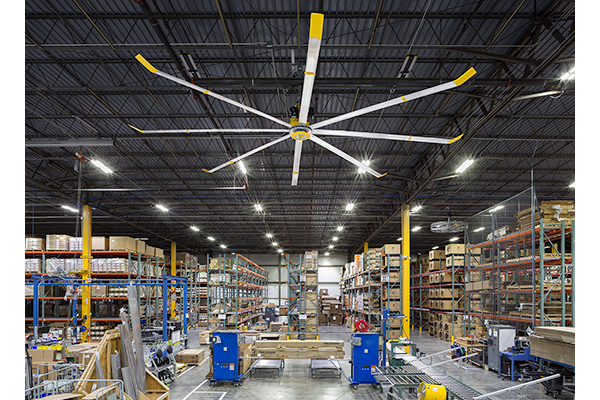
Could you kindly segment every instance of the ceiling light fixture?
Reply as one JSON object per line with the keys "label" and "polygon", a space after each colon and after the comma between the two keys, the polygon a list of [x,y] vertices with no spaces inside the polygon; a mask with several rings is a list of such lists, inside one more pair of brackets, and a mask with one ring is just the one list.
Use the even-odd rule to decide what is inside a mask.
{"label": "ceiling light fixture", "polygon": [[422,205],[417,205],[419,206],[415,206],[411,211],[413,213],[420,211],[423,207]]}
{"label": "ceiling light fixture", "polygon": [[439,249],[439,246],[436,246],[432,247],[432,250],[436,250]]}
{"label": "ceiling light fixture", "polygon": [[[360,161],[367,166],[371,165],[370,164],[370,160],[367,159]],[[359,174],[363,174],[367,171],[364,169],[359,167],[357,171]]]}
{"label": "ceiling light fixture", "polygon": [[157,204],[156,207],[164,212],[168,212],[169,210],[164,206],[160,204]]}
{"label": "ceiling light fixture", "polygon": [[573,182],[573,183],[569,185],[569,188],[575,188],[575,182]]}
{"label": "ceiling light fixture", "polygon": [[100,161],[98,160],[91,160],[92,164],[93,164],[104,172],[108,174],[110,174],[114,172]]}
{"label": "ceiling light fixture", "polygon": [[340,232],[345,228],[342,226],[338,226],[337,229],[338,232]]}
{"label": "ceiling light fixture", "polygon": [[278,246],[278,243],[277,242],[273,242],[272,245],[276,247]]}
{"label": "ceiling light fixture", "polygon": [[479,232],[485,229],[484,227],[481,227],[476,229],[472,232]]}
{"label": "ceiling light fixture", "polygon": [[277,251],[280,253],[283,253],[283,251],[280,247]]}
{"label": "ceiling light fixture", "polygon": [[463,172],[471,166],[474,162],[474,160],[472,159],[468,159],[461,164],[456,171],[456,173],[461,173]]}
{"label": "ceiling light fixture", "polygon": [[560,79],[563,80],[571,80],[575,78],[575,67],[573,67],[570,71],[563,74]]}
{"label": "ceiling light fixture", "polygon": [[254,206],[256,210],[256,211],[260,212],[263,211],[262,205],[260,204],[255,204]]}
{"label": "ceiling light fixture", "polygon": [[459,240],[459,237],[454,237],[448,240],[451,242],[454,242]]}
{"label": "ceiling light fixture", "polygon": [[490,212],[495,212],[505,207],[502,205],[500,205],[490,210]]}
{"label": "ceiling light fixture", "polygon": [[192,226],[190,227],[193,231],[198,232],[201,230],[199,228],[195,226]]}
{"label": "ceiling light fixture", "polygon": [[224,244],[220,244],[220,247],[224,249],[225,249],[228,247]]}
{"label": "ceiling light fixture", "polygon": [[214,241],[217,239],[213,238],[215,237],[209,236],[206,238],[210,241]]}
{"label": "ceiling light fixture", "polygon": [[274,236],[270,233],[268,233],[266,234],[267,238],[271,238]]}
{"label": "ceiling light fixture", "polygon": [[329,249],[333,249],[334,248],[334,244],[333,246],[332,244],[328,246]]}
{"label": "ceiling light fixture", "polygon": [[410,230],[413,232],[416,232],[420,230],[421,228],[421,226],[416,226]]}
{"label": "ceiling light fixture", "polygon": [[338,241],[339,238],[337,237],[333,237],[332,240],[334,241]]}
{"label": "ceiling light fixture", "polygon": [[398,241],[402,241],[402,237],[400,237],[396,240]]}
{"label": "ceiling light fixture", "polygon": [[326,251],[325,256],[329,256],[330,254],[331,253],[327,252]]}
{"label": "ceiling light fixture", "polygon": [[64,209],[65,209],[72,212],[78,213],[79,211],[76,209],[72,207],[65,205],[60,206]]}
{"label": "ceiling light fixture", "polygon": [[247,169],[246,169],[244,164],[241,160],[239,163],[239,165],[240,169],[243,174],[247,174]]}
{"label": "ceiling light fixture", "polygon": [[348,203],[345,208],[346,211],[352,211],[355,205],[354,203]]}

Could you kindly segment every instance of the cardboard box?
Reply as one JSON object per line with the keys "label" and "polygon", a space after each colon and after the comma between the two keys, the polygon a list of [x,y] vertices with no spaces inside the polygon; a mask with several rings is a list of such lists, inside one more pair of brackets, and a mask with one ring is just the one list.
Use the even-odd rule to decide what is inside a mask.
{"label": "cardboard box", "polygon": [[154,256],[160,258],[164,258],[164,251],[163,249],[155,248],[154,251]]}
{"label": "cardboard box", "polygon": [[331,314],[329,320],[330,324],[333,325],[342,325],[343,323],[343,318],[341,314]]}
{"label": "cardboard box", "polygon": [[464,266],[465,264],[465,257],[463,256],[453,255],[455,256],[451,256],[447,257],[445,263],[448,267],[449,268],[453,266],[456,267]]}
{"label": "cardboard box", "polygon": [[430,250],[429,253],[429,258],[430,262],[433,260],[440,260],[445,258],[445,254],[444,250]]}
{"label": "cardboard box", "polygon": [[383,247],[383,254],[390,255],[394,254],[396,255],[401,254],[401,244],[385,244]]}
{"label": "cardboard box", "polygon": [[91,240],[91,250],[94,251],[108,251],[110,247],[110,242],[108,238],[102,236],[100,237],[92,237]]}
{"label": "cardboard box", "polygon": [[200,344],[202,345],[206,345],[210,344],[210,333],[213,331],[207,330],[206,330],[199,333]]}
{"label": "cardboard box", "polygon": [[49,349],[27,349],[28,353],[32,359],[32,366],[37,366],[41,364],[49,364],[59,360],[55,360],[55,355],[56,351]]}
{"label": "cardboard box", "polygon": [[240,366],[240,373],[245,374],[251,366],[253,359],[247,357],[252,357],[253,343],[244,343],[240,345],[240,355],[241,359]]}
{"label": "cardboard box", "polygon": [[329,295],[328,290],[329,289],[320,289],[319,292],[319,296],[327,296]]}
{"label": "cardboard box", "polygon": [[126,251],[137,252],[136,240],[134,238],[123,236],[110,236],[110,251]]}
{"label": "cardboard box", "polygon": [[328,325],[329,323],[329,315],[327,314],[319,313],[318,316],[318,321],[319,325]]}
{"label": "cardboard box", "polygon": [[107,286],[103,285],[92,285],[91,288],[91,296],[94,297],[108,297],[108,290]]}
{"label": "cardboard box", "polygon": [[342,304],[338,302],[333,303],[333,302],[328,304],[328,308],[327,311],[331,312],[329,313],[334,313],[341,314],[342,312]]}
{"label": "cardboard box", "polygon": [[463,244],[449,244],[445,246],[445,255],[447,256],[453,254],[464,255],[465,253],[465,245]]}
{"label": "cardboard box", "polygon": [[146,250],[146,246],[145,242],[136,239],[135,241],[136,243],[136,252],[140,253],[145,254]]}
{"label": "cardboard box", "polygon": [[185,349],[176,354],[176,360],[178,363],[193,364],[200,364],[204,360],[205,356],[205,349]]}
{"label": "cardboard box", "polygon": [[446,269],[446,264],[447,266],[446,260],[433,260],[429,262],[429,271],[441,270]]}
{"label": "cardboard box", "polygon": [[271,322],[270,325],[270,331],[273,332],[278,332],[282,329],[283,325],[283,323],[281,322]]}

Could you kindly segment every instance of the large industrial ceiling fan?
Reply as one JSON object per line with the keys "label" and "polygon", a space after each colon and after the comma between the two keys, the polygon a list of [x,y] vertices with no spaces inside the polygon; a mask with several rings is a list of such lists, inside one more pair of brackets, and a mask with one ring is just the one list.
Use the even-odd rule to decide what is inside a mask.
{"label": "large industrial ceiling fan", "polygon": [[204,172],[212,173],[260,151],[290,138],[296,141],[294,155],[292,177],[292,186],[297,185],[299,174],[301,154],[304,141],[309,140],[327,149],[374,176],[379,178],[387,174],[378,172],[346,153],[320,138],[320,136],[333,136],[420,142],[442,144],[451,144],[460,139],[462,135],[452,138],[441,138],[368,132],[322,129],[326,126],[376,111],[460,86],[477,72],[471,68],[455,80],[344,114],[309,125],[308,120],[310,104],[316,73],[319,54],[322,38],[324,14],[312,13],[311,17],[309,41],[303,87],[299,110],[297,118],[293,117],[289,123],[246,105],[161,71],[152,66],[142,55],[138,54],[135,58],[151,72],[182,85],[270,120],[285,127],[285,129],[187,129],[165,130],[142,130],[131,125],[129,126],[142,133],[191,133],[232,132],[236,133],[255,132],[284,133],[284,135],[209,170],[203,169]]}

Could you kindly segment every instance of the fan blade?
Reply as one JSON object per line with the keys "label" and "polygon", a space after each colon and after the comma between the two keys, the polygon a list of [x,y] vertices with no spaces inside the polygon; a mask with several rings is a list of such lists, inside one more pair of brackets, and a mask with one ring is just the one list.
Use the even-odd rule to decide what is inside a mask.
{"label": "fan blade", "polygon": [[468,80],[477,72],[472,67],[458,78],[456,80],[442,84],[403,96],[357,110],[335,117],[316,123],[312,127],[313,129],[317,129],[321,127],[345,120],[361,115],[406,102],[430,95],[436,93],[458,87]]}
{"label": "fan blade", "polygon": [[291,137],[291,134],[286,134],[286,135],[267,143],[239,156],[220,165],[210,170],[203,169],[204,172],[212,173],[238,161],[264,149],[274,145],[286,139]]}
{"label": "fan blade", "polygon": [[309,137],[309,139],[334,153],[357,166],[362,169],[374,176],[378,178],[385,176],[388,173],[381,174],[364,164],[359,161],[351,156],[332,145],[317,137],[314,134]]}
{"label": "fan blade", "polygon": [[158,75],[204,94],[210,96],[238,107],[250,112],[268,119],[286,127],[291,128],[292,126],[288,123],[251,107],[213,92],[207,89],[203,88],[179,78],[176,77],[163,72],[157,69],[153,66],[140,54],[135,57],[139,62],[151,72]]}
{"label": "fan blade", "polygon": [[454,138],[443,138],[429,137],[406,135],[387,134],[381,133],[362,132],[339,130],[322,130],[321,129],[312,131],[316,134],[328,136],[354,137],[376,139],[382,139],[402,141],[407,141],[442,144],[450,144],[459,140],[463,136],[462,134]]}
{"label": "fan blade", "polygon": [[305,125],[307,121],[310,104],[316,72],[319,54],[322,38],[324,15],[317,13],[312,13],[311,17],[309,43],[308,48],[302,95],[300,106],[299,119],[299,123]]}
{"label": "fan blade", "polygon": [[150,134],[173,133],[244,133],[248,132],[271,133],[284,133],[290,131],[287,129],[185,129],[163,130],[143,130],[136,127],[128,123],[128,126],[137,131],[141,133]]}
{"label": "fan blade", "polygon": [[292,181],[291,185],[296,186],[298,181],[299,175],[300,161],[302,149],[302,145],[303,141],[297,140],[296,140],[294,156],[293,164]]}

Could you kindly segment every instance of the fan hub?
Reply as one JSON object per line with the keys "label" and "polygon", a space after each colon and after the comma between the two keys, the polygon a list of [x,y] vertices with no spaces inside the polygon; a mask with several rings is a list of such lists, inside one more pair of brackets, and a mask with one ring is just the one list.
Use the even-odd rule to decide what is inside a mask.
{"label": "fan hub", "polygon": [[304,126],[297,126],[299,127],[295,127],[290,130],[292,140],[293,139],[299,141],[304,141],[310,138],[312,130],[311,128]]}

